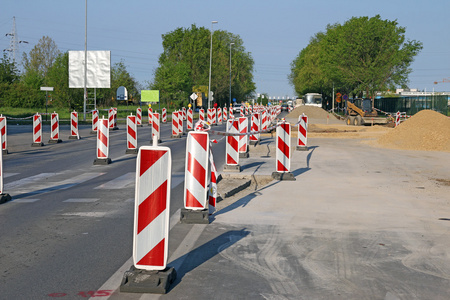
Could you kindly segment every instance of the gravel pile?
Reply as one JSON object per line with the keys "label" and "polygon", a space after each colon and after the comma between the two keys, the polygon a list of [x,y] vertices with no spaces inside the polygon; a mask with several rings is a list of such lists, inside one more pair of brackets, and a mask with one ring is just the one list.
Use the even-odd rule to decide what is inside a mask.
{"label": "gravel pile", "polygon": [[391,148],[406,150],[437,151],[441,151],[450,152],[450,118],[431,110],[422,110],[407,120],[403,122],[397,127],[380,137],[377,141],[379,145]]}
{"label": "gravel pile", "polygon": [[335,117],[331,114],[330,114],[323,109],[319,107],[302,105],[297,107],[286,116],[286,118],[293,118],[298,119],[299,116],[303,113],[308,116],[309,119],[322,119],[326,121],[328,114],[330,118],[334,118]]}

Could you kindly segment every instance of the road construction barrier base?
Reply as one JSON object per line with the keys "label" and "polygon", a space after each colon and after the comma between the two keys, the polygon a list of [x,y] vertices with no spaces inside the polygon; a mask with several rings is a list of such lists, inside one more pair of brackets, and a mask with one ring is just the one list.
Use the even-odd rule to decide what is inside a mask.
{"label": "road construction barrier base", "polygon": [[78,136],[69,136],[69,140],[76,139],[80,139],[80,137]]}
{"label": "road construction barrier base", "polygon": [[259,138],[258,140],[251,140],[249,141],[249,145],[258,145],[260,142]]}
{"label": "road construction barrier base", "polygon": [[[163,143],[162,142],[162,140],[160,139],[158,139],[157,144]],[[153,144],[153,141],[150,141],[151,144]]]}
{"label": "road construction barrier base", "polygon": [[239,158],[248,158],[249,157],[249,153],[247,152],[244,153],[242,152],[239,153]]}
{"label": "road construction barrier base", "polygon": [[273,171],[272,176],[273,179],[283,181],[281,180],[290,181],[296,181],[296,179],[292,173],[290,172],[280,173],[282,172],[274,172]]}
{"label": "road construction barrier base", "polygon": [[42,142],[38,143],[32,143],[31,146],[34,147],[40,147],[44,146],[44,143]]}
{"label": "road construction barrier base", "polygon": [[12,199],[10,195],[6,193],[2,194],[0,194],[0,204],[10,201]]}
{"label": "road construction barrier base", "polygon": [[93,164],[96,165],[107,165],[111,163],[112,162],[110,158],[97,158],[95,159]]}
{"label": "road construction barrier base", "polygon": [[3,155],[8,154],[9,154],[8,150],[7,149],[3,149]]}
{"label": "road construction barrier base", "polygon": [[109,129],[112,130],[118,130],[120,129],[116,126],[112,128]]}
{"label": "road construction barrier base", "polygon": [[180,134],[176,135],[171,135],[171,138],[180,138],[183,136]]}
{"label": "road construction barrier base", "polygon": [[138,149],[137,148],[135,149],[126,149],[126,154],[137,154],[138,153]]}
{"label": "road construction barrier base", "polygon": [[91,132],[90,130],[90,134],[97,134],[97,131],[92,130]]}
{"label": "road construction barrier base", "polygon": [[239,165],[224,165],[224,167],[223,171],[226,172],[241,172],[241,166]]}
{"label": "road construction barrier base", "polygon": [[296,150],[299,151],[308,151],[308,147],[306,146],[296,146]]}
{"label": "road construction barrier base", "polygon": [[52,139],[47,142],[50,144],[62,143],[62,140],[60,139]]}
{"label": "road construction barrier base", "polygon": [[171,284],[175,281],[177,275],[175,269],[172,267],[168,267],[164,270],[160,271],[136,269],[133,265],[129,270],[125,272],[120,286],[120,292],[129,293],[145,293],[162,294],[166,294],[169,289]]}
{"label": "road construction barrier base", "polygon": [[181,223],[190,224],[209,224],[209,211],[208,209],[200,210],[194,210],[183,208],[181,210],[180,217],[180,221]]}

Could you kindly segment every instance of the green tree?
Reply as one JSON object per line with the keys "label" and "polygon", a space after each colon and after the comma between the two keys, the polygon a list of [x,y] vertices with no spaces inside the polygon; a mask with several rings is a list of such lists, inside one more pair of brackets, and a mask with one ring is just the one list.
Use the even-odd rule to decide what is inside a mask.
{"label": "green tree", "polygon": [[406,86],[408,82],[408,76],[411,71],[410,66],[414,58],[422,48],[422,42],[407,40],[405,36],[405,28],[398,25],[397,21],[382,20],[378,15],[372,18],[366,17],[355,17],[342,24],[327,25],[326,33],[317,35],[308,46],[299,55],[291,65],[290,79],[297,92],[310,91],[320,86],[329,91],[334,83],[338,91],[357,93],[364,91],[367,96],[373,97],[376,91],[384,91],[393,86]]}
{"label": "green tree", "polygon": [[[163,52],[159,58],[159,65],[155,72],[154,80],[150,88],[160,90],[161,100],[166,105],[172,103],[180,105],[186,105],[193,86],[207,86],[209,81],[209,56],[211,33],[208,29],[192,25],[191,28],[178,28],[173,31],[163,35]],[[255,89],[252,72],[254,63],[250,53],[246,52],[242,41],[239,36],[224,31],[216,30],[213,35],[213,47],[211,85],[211,89],[214,93],[214,100],[223,106],[229,99],[229,62],[230,50],[229,46],[231,42],[235,43],[232,48],[232,95],[236,98],[244,98],[252,93]]]}
{"label": "green tree", "polygon": [[19,72],[14,62],[13,62],[7,57],[5,53],[4,53],[2,58],[0,62],[0,83],[6,83],[10,84],[15,82],[15,81],[19,80]]}
{"label": "green tree", "polygon": [[33,48],[28,55],[25,52],[23,55],[23,63],[25,72],[33,71],[40,75],[40,76],[45,77],[48,71],[52,66],[56,59],[60,53],[56,44],[51,38],[47,36],[43,36],[39,41]]}

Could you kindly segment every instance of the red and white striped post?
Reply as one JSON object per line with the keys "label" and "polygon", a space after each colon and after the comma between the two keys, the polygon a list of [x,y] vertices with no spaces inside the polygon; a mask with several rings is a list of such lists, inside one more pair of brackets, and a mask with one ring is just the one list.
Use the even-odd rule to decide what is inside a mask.
{"label": "red and white striped post", "polygon": [[70,133],[69,139],[80,139],[78,128],[78,114],[76,111],[72,111],[74,112],[71,112],[71,135]]}
{"label": "red and white striped post", "polygon": [[[225,160],[224,171],[240,172],[239,157],[239,135],[230,135],[226,137],[226,156]],[[239,134],[239,119],[228,119],[226,125],[228,133],[233,134]]]}
{"label": "red and white striped post", "polygon": [[152,124],[152,114],[153,112],[151,107],[149,105],[148,110],[148,126],[151,126]]}
{"label": "red and white striped post", "polygon": [[165,123],[163,124],[167,123],[167,110],[166,108],[162,108],[162,123]]}
{"label": "red and white striped post", "polygon": [[399,126],[401,122],[401,113],[398,111],[396,114],[395,127]]}
{"label": "red and white striped post", "polygon": [[181,134],[180,134],[178,129],[179,123],[178,117],[179,118],[178,112],[173,112],[172,115],[172,133],[171,137],[174,138],[181,138]]}
{"label": "red and white striped post", "polygon": [[126,154],[137,154],[138,150],[137,145],[137,117],[132,115],[128,116],[127,117],[127,145]]}
{"label": "red and white striped post", "polygon": [[302,151],[306,151],[308,150],[307,143],[307,132],[308,122],[308,118],[304,113],[299,117],[298,134],[298,141],[297,145],[296,150]]}
{"label": "red and white striped post", "polygon": [[295,178],[290,171],[291,149],[291,127],[289,123],[286,122],[279,125],[276,130],[276,171],[272,173],[272,178],[280,180],[295,180]]}
{"label": "red and white striped post", "polygon": [[56,143],[61,143],[62,141],[59,137],[59,117],[58,113],[54,112],[55,113],[51,113],[51,130],[49,144]]}
{"label": "red and white striped post", "polygon": [[245,111],[245,109],[243,105],[241,105],[240,110],[240,117],[245,117],[244,113]]}
{"label": "red and white striped post", "polygon": [[209,214],[211,214],[216,210],[217,194],[217,182],[218,174],[214,161],[213,154],[210,147],[210,156],[209,154],[210,162],[210,170],[211,168],[210,183],[208,192],[209,208]]}
{"label": "red and white striped post", "polygon": [[193,131],[188,133],[186,144],[186,155],[185,178],[184,201],[184,208],[181,212],[181,222],[188,223],[209,223],[207,204],[208,181],[209,161],[210,144],[209,143],[209,135],[207,132]]}
{"label": "red and white striped post", "polygon": [[117,116],[118,112],[117,108],[113,108],[114,114],[114,126],[113,130],[117,130],[119,129],[117,125]]}
{"label": "red and white striped post", "polygon": [[0,133],[1,139],[0,137],[0,142],[2,146],[2,150],[3,154],[8,154],[7,145],[7,120],[5,116],[1,115],[0,116]]}
{"label": "red and white striped post", "polygon": [[226,122],[228,118],[228,115],[227,108],[225,105],[223,108],[223,122]]}
{"label": "red and white striped post", "polygon": [[249,114],[248,107],[246,104],[244,107],[245,111],[245,115],[248,115]]}
{"label": "red and white striped post", "polygon": [[238,117],[239,123],[239,133],[244,134],[239,136],[239,157],[242,158],[247,158],[249,157],[248,150],[248,144],[247,140],[248,136],[246,135],[248,132],[248,121],[247,117],[240,117],[239,119]]}
{"label": "red and white striped post", "polygon": [[203,108],[199,110],[199,120],[204,121],[205,121],[204,110]]}
{"label": "red and white striped post", "polygon": [[207,108],[207,122],[211,125],[215,124],[214,123],[213,117],[214,119],[215,115],[213,112],[214,109],[213,108],[209,108],[208,110]]}
{"label": "red and white striped post", "polygon": [[4,192],[3,187],[4,189],[3,180],[3,151],[0,151],[0,204],[4,203],[11,200],[11,196],[9,194],[5,193]]}
{"label": "red and white striped post", "polygon": [[136,123],[137,127],[141,127],[143,126],[142,123],[142,110],[139,106],[136,110]]}
{"label": "red and white striped post", "polygon": [[146,270],[165,270],[167,266],[168,251],[170,208],[171,176],[171,167],[172,161],[170,148],[158,146],[141,146],[137,155],[136,173],[135,203],[134,218],[133,253],[133,263],[136,268]]}
{"label": "red and white striped post", "polygon": [[90,133],[93,134],[97,134],[98,125],[99,115],[99,111],[96,109],[92,111],[92,128]]}
{"label": "red and white striped post", "polygon": [[[153,142],[153,141],[157,140],[157,143],[161,143],[160,132],[160,114],[156,112],[154,112],[153,114],[152,135],[152,144]],[[155,144],[154,146],[156,146]]]}
{"label": "red and white striped post", "polygon": [[102,117],[102,119],[100,119],[98,123],[97,138],[97,157],[94,161],[94,165],[104,165],[109,164],[111,163],[111,159],[109,157],[109,120]]}
{"label": "red and white striped post", "polygon": [[222,124],[222,110],[219,106],[217,109],[217,122],[218,124]]}
{"label": "red and white striped post", "polygon": [[182,120],[185,121],[186,121],[186,108],[184,107],[182,107]]}
{"label": "red and white striped post", "polygon": [[113,130],[114,126],[114,109],[111,107],[108,111],[108,128]]}
{"label": "red and white striped post", "polygon": [[257,145],[260,141],[260,134],[259,132],[261,128],[261,124],[260,113],[256,113],[256,112],[252,114],[251,119],[251,132],[257,132],[259,133],[254,133],[249,136],[249,144],[252,145]]}
{"label": "red and white striped post", "polygon": [[193,111],[190,107],[187,111],[186,126],[187,131],[189,131],[193,130]]}
{"label": "red and white striped post", "polygon": [[262,131],[266,131],[268,127],[268,114],[266,110],[264,108],[262,111],[261,125]]}
{"label": "red and white striped post", "polygon": [[180,137],[184,134],[183,119],[183,113],[184,112],[180,111],[178,113],[178,133],[180,136]]}
{"label": "red and white striped post", "polygon": [[36,113],[33,117],[33,142],[31,146],[35,147],[39,147],[44,146],[44,143],[42,141],[42,118],[40,114],[38,113]]}
{"label": "red and white striped post", "polygon": [[234,117],[233,109],[232,104],[230,104],[229,115],[229,119],[233,119]]}

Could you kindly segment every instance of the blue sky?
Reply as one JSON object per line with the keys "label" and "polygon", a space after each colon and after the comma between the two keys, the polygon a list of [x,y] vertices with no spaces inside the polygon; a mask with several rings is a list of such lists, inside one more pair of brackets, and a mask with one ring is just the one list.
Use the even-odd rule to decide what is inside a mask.
{"label": "blue sky", "polygon": [[[130,73],[141,83],[152,80],[158,57],[162,50],[161,35],[180,27],[189,27],[193,24],[211,29],[211,21],[219,21],[213,28],[227,31],[240,36],[247,51],[251,53],[255,63],[254,79],[257,87],[256,93],[267,93],[272,97],[294,96],[294,91],[287,79],[290,69],[290,64],[302,49],[307,46],[311,37],[326,28],[327,24],[342,23],[352,17],[380,15],[382,19],[397,20],[400,26],[406,27],[407,39],[422,41],[424,48],[412,64],[413,71],[410,77],[410,87],[430,91],[450,91],[450,83],[433,83],[450,77],[450,27],[448,21],[450,9],[450,0],[389,0],[368,1],[362,0],[333,1],[329,0],[282,0],[276,1],[254,0],[240,0],[214,1],[200,0],[186,1],[164,0],[157,1],[117,0],[88,0],[88,50],[111,50],[112,64],[123,59]],[[9,48],[10,38],[5,35],[12,31],[13,15],[16,19],[16,32],[19,39],[30,43],[20,45],[19,51],[29,52],[42,36],[47,35],[54,40],[61,51],[74,50],[84,50],[85,0],[2,0],[0,12],[0,49]]]}

